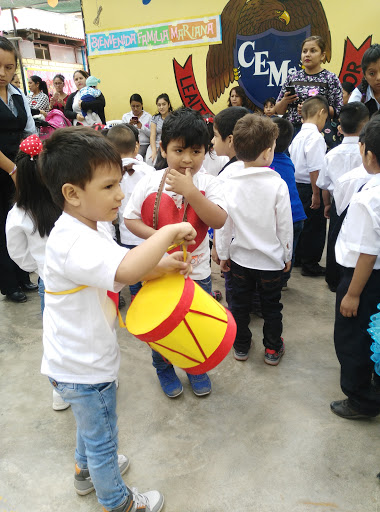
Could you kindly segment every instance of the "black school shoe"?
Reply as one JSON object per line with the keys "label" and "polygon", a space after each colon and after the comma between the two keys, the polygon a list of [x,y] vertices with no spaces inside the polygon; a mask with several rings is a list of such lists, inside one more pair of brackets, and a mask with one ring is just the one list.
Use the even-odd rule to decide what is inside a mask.
{"label": "black school shoe", "polygon": [[302,265],[301,274],[303,276],[311,277],[315,277],[324,276],[326,272],[326,269],[317,263],[313,263],[315,264],[304,264]]}
{"label": "black school shoe", "polygon": [[26,296],[21,289],[19,289],[14,292],[9,294],[6,294],[6,297],[13,302],[19,303],[23,303],[27,301],[27,297]]}
{"label": "black school shoe", "polygon": [[349,404],[348,398],[343,400],[335,401],[331,402],[330,407],[332,412],[338,416],[347,419],[359,419],[366,418],[366,419],[375,417],[377,415],[370,415],[361,413],[353,408]]}
{"label": "black school shoe", "polygon": [[21,288],[25,291],[30,292],[38,290],[38,285],[33,283],[30,281],[26,283],[21,283]]}

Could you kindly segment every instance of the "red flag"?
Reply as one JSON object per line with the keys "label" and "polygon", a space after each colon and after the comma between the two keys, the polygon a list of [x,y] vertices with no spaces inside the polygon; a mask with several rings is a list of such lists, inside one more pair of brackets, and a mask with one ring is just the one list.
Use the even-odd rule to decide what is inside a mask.
{"label": "red flag", "polygon": [[190,55],[186,61],[185,65],[182,66],[173,58],[173,66],[178,90],[184,106],[191,108],[198,111],[203,115],[213,115],[212,111],[208,107],[203,99],[196,83],[192,63],[192,55]]}
{"label": "red flag", "polygon": [[360,83],[362,76],[361,62],[364,52],[370,47],[371,43],[372,36],[368,36],[366,40],[362,44],[359,48],[356,48],[348,37],[345,42],[344,54],[342,66],[339,76],[339,80],[342,82],[348,81],[356,86]]}

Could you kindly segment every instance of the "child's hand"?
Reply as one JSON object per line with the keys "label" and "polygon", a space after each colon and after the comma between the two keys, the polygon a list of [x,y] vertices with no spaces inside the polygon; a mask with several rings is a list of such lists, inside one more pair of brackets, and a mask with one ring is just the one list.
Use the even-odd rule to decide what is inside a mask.
{"label": "child's hand", "polygon": [[174,169],[171,169],[168,174],[166,180],[166,190],[171,191],[186,197],[189,193],[194,187],[193,181],[192,179],[192,175],[189,168],[186,168],[185,174],[182,173]]}
{"label": "child's hand", "polygon": [[340,313],[345,317],[355,317],[357,316],[357,312],[360,300],[360,296],[354,296],[350,295],[347,293],[343,298],[341,302],[340,309]]}
{"label": "child's hand", "polygon": [[302,116],[302,109],[303,101],[301,104],[300,102],[297,106],[297,114],[300,116]]}
{"label": "child's hand", "polygon": [[187,242],[186,245],[194,245],[195,243],[194,239],[197,235],[197,232],[189,222],[183,222],[179,223],[170,225],[171,228],[174,229],[174,237],[172,241],[173,244],[179,244],[184,240]]}
{"label": "child's hand", "polygon": [[186,278],[191,274],[193,268],[190,262],[191,260],[191,255],[189,252],[187,255],[187,259],[185,263],[183,260],[183,251],[179,252],[176,252],[163,258],[162,259],[159,265],[161,270],[165,274],[178,272]]}
{"label": "child's hand", "polygon": [[326,219],[330,219],[330,214],[331,204],[324,206],[324,216]]}
{"label": "child's hand", "polygon": [[283,272],[289,272],[291,268],[291,260],[285,263],[285,268],[284,266]]}
{"label": "child's hand", "polygon": [[229,259],[227,260],[221,260],[220,263],[220,267],[223,272],[229,272],[231,269],[231,260]]}
{"label": "child's hand", "polygon": [[312,197],[312,203],[310,207],[310,208],[315,210],[319,209],[320,205],[320,194],[314,194],[313,192]]}
{"label": "child's hand", "polygon": [[212,260],[217,264],[220,265],[221,262],[218,256],[215,245],[213,245],[211,253]]}

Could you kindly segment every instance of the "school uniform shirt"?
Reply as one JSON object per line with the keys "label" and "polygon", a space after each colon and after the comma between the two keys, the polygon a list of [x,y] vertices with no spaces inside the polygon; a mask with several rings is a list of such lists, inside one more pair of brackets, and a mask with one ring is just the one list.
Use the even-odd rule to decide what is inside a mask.
{"label": "school uniform shirt", "polygon": [[115,332],[116,309],[114,302],[107,296],[107,290],[118,292],[124,285],[115,282],[115,274],[128,249],[118,246],[104,227],[104,223],[98,223],[98,230],[92,229],[70,215],[63,213],[54,226],[46,245],[44,275],[45,290],[52,292],[66,292],[85,284],[88,287],[74,293],[65,293],[61,295],[45,294],[45,307],[43,321],[43,340],[44,350],[41,368],[41,373],[61,382],[84,384],[92,384],[115,381],[120,365],[120,352]]}
{"label": "school uniform shirt", "polygon": [[119,209],[118,217],[119,221],[120,240],[122,244],[129,245],[138,245],[145,240],[138,237],[128,230],[125,224],[123,215],[126,207],[134,189],[139,181],[148,174],[155,172],[154,168],[143,162],[139,162],[138,160],[130,158],[131,159],[123,158],[123,165],[133,164],[133,174],[131,175],[127,172],[125,172],[120,185],[125,196]]}
{"label": "school uniform shirt", "polygon": [[[141,219],[141,210],[145,199],[152,194],[157,193],[161,180],[166,169],[164,170],[156,171],[140,180],[135,188],[124,212],[124,218],[129,219]],[[195,280],[201,280],[206,278],[211,274],[210,263],[210,252],[208,235],[206,235],[195,250],[190,246],[188,247],[192,257],[191,262],[193,266],[193,271],[190,277]],[[198,173],[193,176],[193,182],[196,188],[202,192],[209,201],[216,204],[226,211],[226,206],[220,181],[214,177],[206,173]],[[183,196],[170,191],[166,190],[164,185],[163,193],[171,197],[176,207],[179,209],[183,206]],[[181,222],[182,218],[172,219],[170,223]]]}
{"label": "school uniform shirt", "polygon": [[296,183],[310,184],[310,172],[323,170],[324,166],[324,159],[326,151],[326,144],[323,137],[319,132],[317,126],[311,123],[304,123],[299,133],[297,134],[289,148],[290,157],[295,167],[295,179]]}
{"label": "school uniform shirt", "polygon": [[317,181],[317,186],[322,189],[329,190],[330,194],[333,195],[336,182],[341,176],[360,165],[362,161],[359,148],[359,137],[355,136],[345,136],[341,144],[338,146],[330,150],[325,156],[325,165],[323,170],[319,174]]}
{"label": "school uniform shirt", "polygon": [[217,231],[216,242],[216,247],[218,255],[221,260],[232,260],[243,267],[258,270],[283,270],[285,262],[290,261],[292,256],[293,234],[293,225],[291,207],[288,187],[282,178],[273,170],[267,167],[251,167],[238,170],[224,182],[223,187],[227,209],[229,214],[225,226]]}
{"label": "school uniform shirt", "polygon": [[216,155],[215,151],[211,149],[211,152],[207,151],[205,155],[205,160],[204,158],[203,166],[206,172],[216,177],[227,163],[228,163],[229,159],[227,156],[220,156]]}
{"label": "school uniform shirt", "polygon": [[12,96],[21,96],[24,106],[27,117],[27,122],[25,126],[23,136],[26,137],[32,134],[36,134],[36,129],[34,120],[32,116],[29,104],[28,98],[16,87],[12,84],[8,84],[7,91],[7,104],[0,97],[0,99],[9,109],[13,114],[16,118],[18,115],[17,109]]}
{"label": "school uniform shirt", "polygon": [[[365,104],[373,100],[372,102],[377,108],[377,110],[380,110],[380,104],[375,97],[372,90],[371,86],[368,86],[365,96],[364,102]],[[356,101],[362,102],[362,93],[359,88],[355,88],[350,97],[348,101],[348,103],[349,103]]]}
{"label": "school uniform shirt", "polygon": [[[152,118],[151,114],[145,111],[144,110],[142,114],[139,118],[139,122],[141,123],[142,127],[138,129],[139,133],[139,141],[140,145],[150,145],[150,126]],[[129,123],[134,116],[133,111],[131,111],[123,115],[122,119],[123,123],[129,124]]]}
{"label": "school uniform shirt", "polygon": [[375,270],[380,269],[380,174],[376,174],[365,184],[361,191],[356,193],[352,198],[338,237],[335,250],[337,263],[347,268],[355,268],[359,257],[361,253],[377,256],[374,267]]}
{"label": "school uniform shirt", "polygon": [[25,210],[14,205],[8,214],[6,224],[6,229],[7,247],[9,255],[14,262],[23,270],[27,272],[32,272],[36,271],[41,278],[44,279],[43,273],[45,256],[45,249],[48,236],[41,237],[38,231],[35,227],[33,220]]}
{"label": "school uniform shirt", "polygon": [[334,197],[337,214],[340,216],[350,203],[352,197],[362,186],[370,180],[372,176],[365,169],[363,163],[361,165],[346,173],[337,180],[334,191]]}

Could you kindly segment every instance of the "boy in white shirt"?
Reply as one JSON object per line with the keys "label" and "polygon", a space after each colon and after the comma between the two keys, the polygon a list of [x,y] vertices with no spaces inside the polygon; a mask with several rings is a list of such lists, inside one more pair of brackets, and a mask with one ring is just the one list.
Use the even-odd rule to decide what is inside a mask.
{"label": "boy in white shirt", "polygon": [[374,365],[370,358],[372,340],[367,330],[371,315],[377,311],[377,306],[380,301],[380,118],[373,118],[365,127],[363,163],[366,170],[372,177],[352,198],[336,244],[336,260],[344,268],[336,294],[336,311],[334,333],[334,340],[337,356],[341,365],[341,388],[347,399],[332,402],[330,406],[332,411],[339,416],[348,419],[365,418],[377,416],[380,412],[379,378],[375,372],[374,376],[377,386],[373,385],[372,380]]}
{"label": "boy in white shirt", "polygon": [[[118,309],[111,296],[125,285],[144,279],[153,279],[165,273],[179,270],[187,276],[192,266],[179,260],[177,255],[162,257],[170,244],[193,239],[196,233],[189,223],[166,226],[138,247],[130,251],[117,245],[104,225],[116,218],[123,196],[119,183],[122,177],[120,156],[112,144],[102,135],[90,128],[75,127],[56,131],[46,142],[40,161],[42,177],[54,201],[63,211],[50,234],[46,247],[44,274],[46,291],[43,340],[44,348],[41,370],[42,374],[47,375],[53,387],[72,408],[77,425],[76,462],[74,480],[74,487],[81,496],[95,489],[99,501],[107,512],[133,512],[140,508],[150,512],[159,512],[163,505],[163,496],[157,491],[140,494],[127,488],[121,477],[117,454],[118,434],[116,410],[116,379],[120,364],[120,352],[116,337],[115,324]],[[130,463],[124,456],[123,473]]]}
{"label": "boy in white shirt", "polygon": [[279,131],[277,126],[270,118],[253,114],[248,114],[236,123],[233,135],[235,151],[238,159],[244,162],[244,169],[235,171],[224,183],[225,198],[229,215],[224,227],[217,232],[216,244],[222,270],[232,274],[232,312],[237,324],[237,333],[234,345],[234,358],[240,361],[247,361],[251,343],[251,332],[249,328],[252,291],[258,287],[264,324],[263,328],[265,352],[264,361],[270,365],[277,366],[285,351],[282,335],[282,306],[281,301],[282,277],[283,271],[289,271],[291,265],[293,236],[293,222],[288,187],[278,174],[268,167],[273,161],[275,144]]}
{"label": "boy in white shirt", "polygon": [[295,178],[300,198],[307,218],[304,223],[304,227],[299,239],[296,251],[296,264],[300,263],[302,267],[300,274],[311,277],[325,275],[325,269],[319,265],[325,244],[326,230],[326,223],[321,192],[316,183],[320,172],[324,166],[324,158],[326,151],[326,144],[321,133],[326,122],[329,110],[327,101],[323,96],[317,95],[306,100],[302,106],[303,125],[300,131],[296,136],[289,148],[290,157],[295,167]]}
{"label": "boy in white shirt", "polygon": [[[166,170],[157,171],[141,180],[136,187],[124,213],[125,222],[128,229],[140,238],[149,238],[162,226],[175,222],[179,219],[186,218],[197,231],[196,243],[191,249],[193,269],[191,276],[204,290],[211,294],[211,276],[208,228],[221,228],[227,218],[221,184],[216,178],[206,173],[199,173],[209,141],[209,134],[205,123],[200,113],[191,109],[182,107],[169,115],[163,123],[160,146],[163,157],[167,159],[168,166]],[[153,363],[162,389],[169,398],[175,398],[183,392],[182,384],[171,365],[157,351],[152,351]],[[211,383],[207,374],[197,375],[187,374],[193,391],[198,396],[205,396],[211,392]]]}
{"label": "boy in white shirt", "polygon": [[327,244],[326,261],[326,272],[325,279],[331,291],[335,292],[339,283],[340,271],[335,259],[335,244],[341,226],[336,211],[334,198],[331,201],[337,180],[343,175],[361,164],[362,160],[358,144],[359,140],[359,135],[363,127],[369,120],[369,113],[367,107],[360,102],[353,102],[342,107],[339,117],[340,124],[338,129],[344,136],[343,142],[327,153],[325,157],[325,167],[320,173],[317,182],[317,186],[322,189],[322,194],[324,205],[324,213],[325,217],[330,219]]}
{"label": "boy in white shirt", "polygon": [[[132,249],[144,241],[129,231],[125,225],[123,214],[134,189],[138,182],[145,176],[154,172],[154,168],[142,161],[136,159],[140,148],[138,140],[138,129],[132,126],[121,124],[110,129],[107,134],[107,138],[114,144],[120,155],[122,161],[123,171],[123,177],[120,185],[124,196],[119,211],[118,218],[119,222],[120,244],[125,248]],[[132,301],[141,288],[141,282],[129,286]]]}

